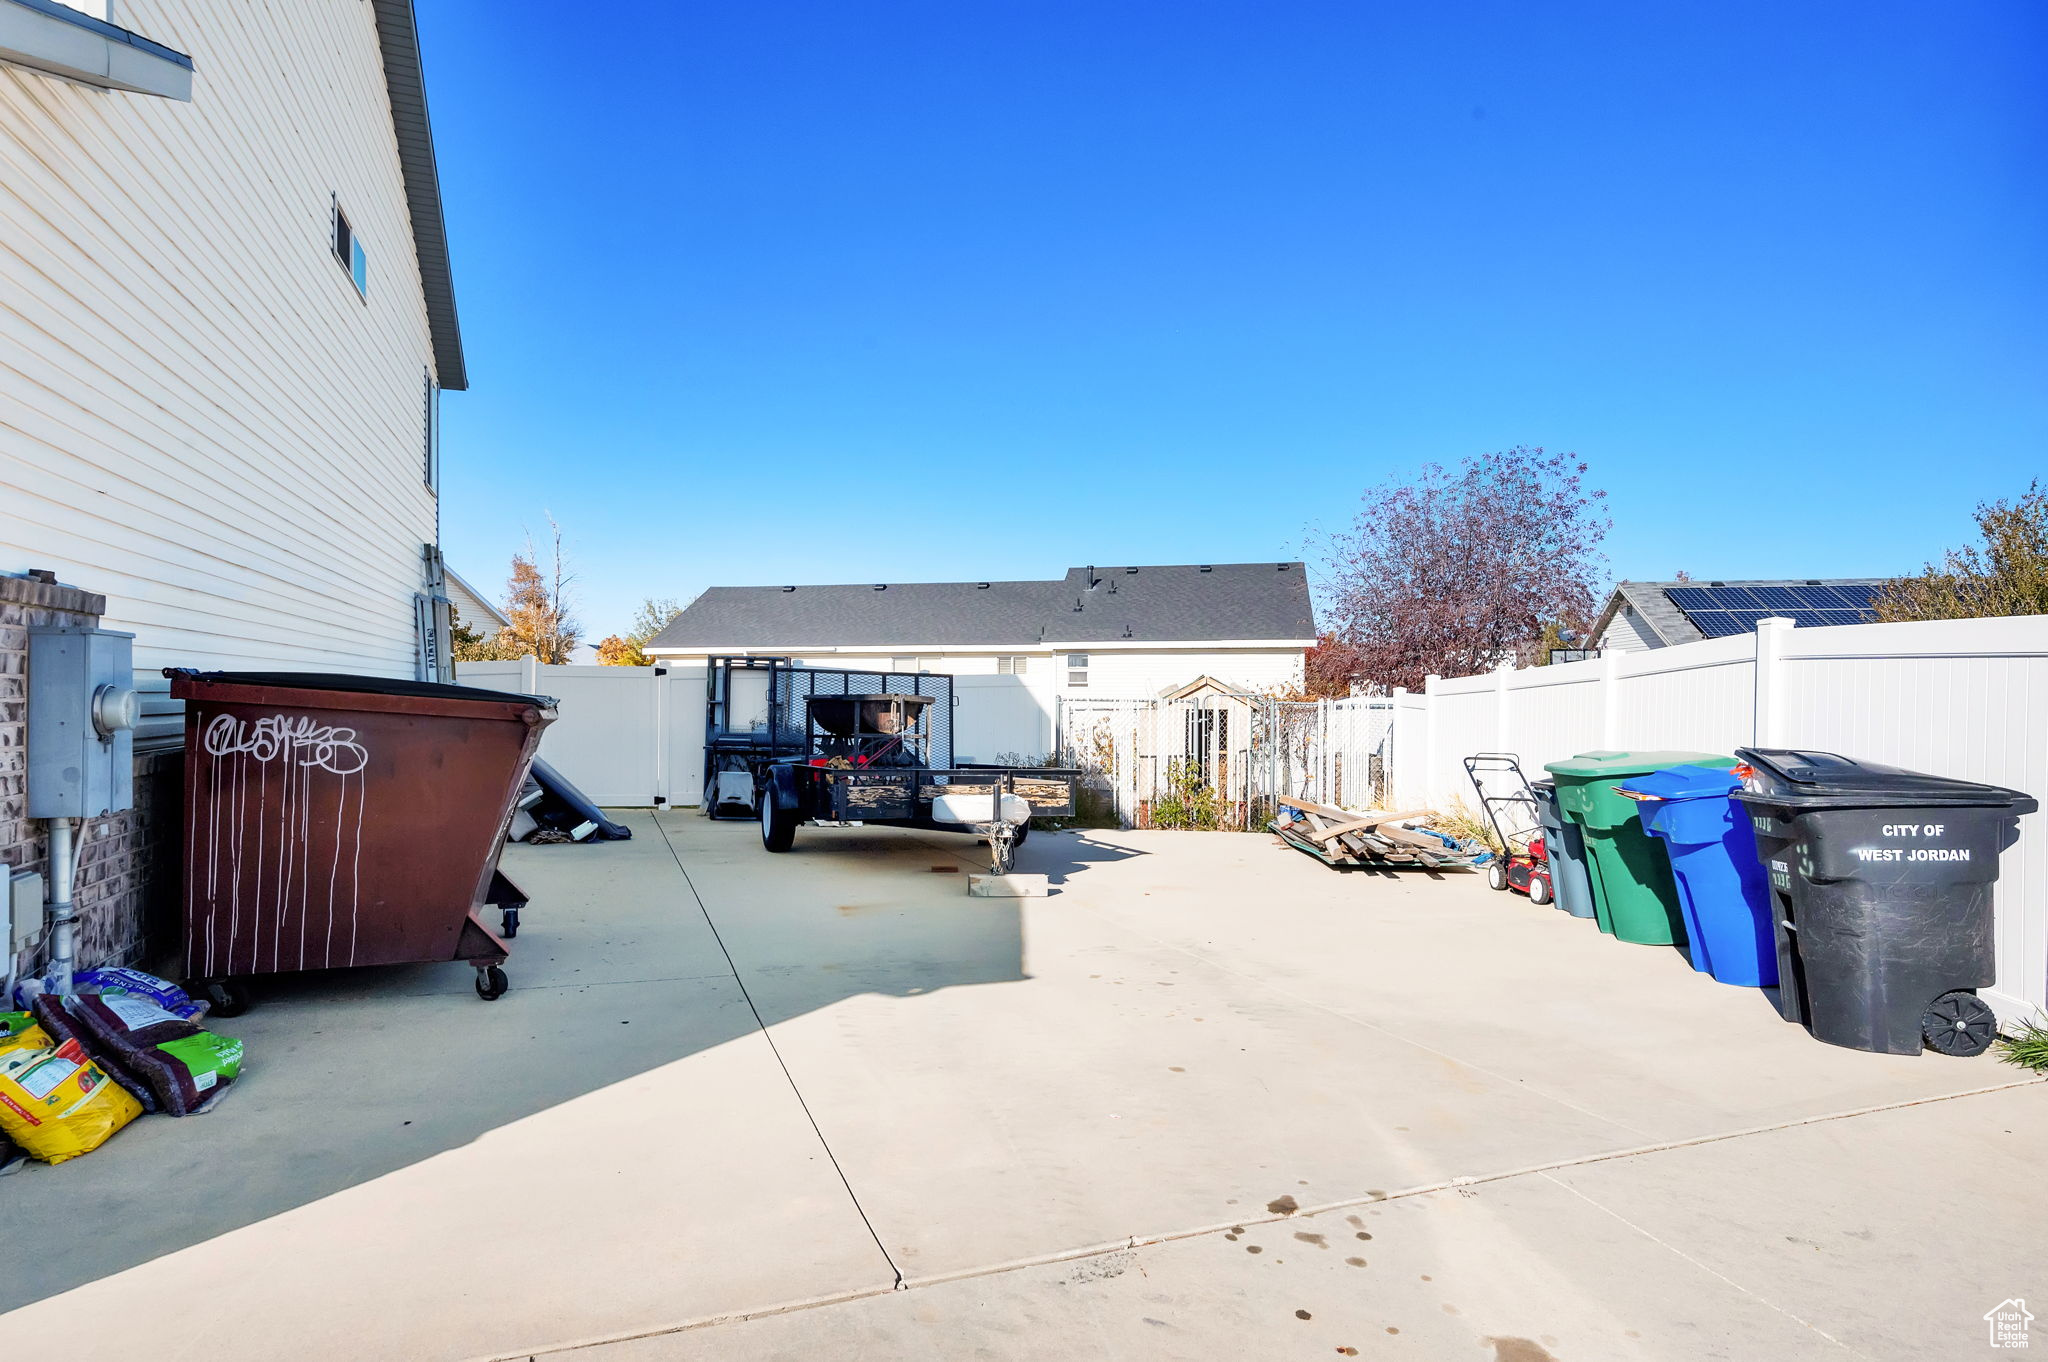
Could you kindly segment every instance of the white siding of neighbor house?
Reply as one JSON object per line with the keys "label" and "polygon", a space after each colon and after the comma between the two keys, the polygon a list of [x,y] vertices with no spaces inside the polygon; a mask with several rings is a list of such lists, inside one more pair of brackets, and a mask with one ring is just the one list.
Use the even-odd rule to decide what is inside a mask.
{"label": "white siding of neighbor house", "polygon": [[1601,650],[1640,651],[1665,647],[1634,607],[1625,605],[1617,611],[1593,646]]}
{"label": "white siding of neighbor house", "polygon": [[[433,358],[372,6],[357,0],[293,0],[280,4],[122,0],[117,22],[194,58],[192,102],[92,90],[0,65],[0,570],[54,569],[61,580],[108,596],[107,626],[136,632],[135,666],[269,664],[410,676],[415,664],[413,593],[421,586],[421,546],[436,539],[435,499],[423,483],[423,375]],[[369,256],[366,302],[331,252],[331,204],[337,194]]]}
{"label": "white siding of neighbor house", "polygon": [[[1029,657],[1023,680],[1030,689],[1050,697],[1068,694],[1110,698],[1150,698],[1206,675],[1231,685],[1262,692],[1297,687],[1303,680],[1305,649],[1213,649],[1169,647],[1127,648],[1090,652],[1086,687],[1070,686],[1068,658],[1077,648],[1056,653],[1019,649],[1008,655]],[[950,651],[938,647],[921,649],[907,647],[886,652],[863,649],[859,652],[791,649],[804,663],[820,667],[883,671],[894,669],[895,660],[914,657],[925,660],[924,670],[963,676],[996,675],[998,650]],[[700,660],[708,654],[693,651],[689,654],[662,652],[662,660]],[[719,650],[740,654],[744,649]]]}
{"label": "white siding of neighbor house", "polygon": [[450,574],[446,583],[446,592],[455,610],[459,622],[465,627],[487,635],[499,626],[496,607],[476,594],[460,579]]}

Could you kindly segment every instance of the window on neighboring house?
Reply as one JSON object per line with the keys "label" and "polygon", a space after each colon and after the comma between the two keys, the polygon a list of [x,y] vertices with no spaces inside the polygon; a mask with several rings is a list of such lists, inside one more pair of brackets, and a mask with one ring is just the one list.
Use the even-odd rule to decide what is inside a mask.
{"label": "window on neighboring house", "polygon": [[936,656],[896,656],[891,659],[891,671],[898,673],[918,673],[934,671],[938,661]]}
{"label": "window on neighboring house", "polygon": [[423,477],[427,488],[437,494],[440,451],[439,406],[439,390],[430,370],[423,370],[424,408],[424,420]]}
{"label": "window on neighboring house", "polygon": [[1085,654],[1069,654],[1067,658],[1067,683],[1069,687],[1086,687],[1088,683],[1089,656]]}
{"label": "window on neighboring house", "polygon": [[1023,675],[1027,673],[1028,655],[1000,655],[996,658],[998,675]]}
{"label": "window on neighboring house", "polygon": [[336,258],[348,272],[354,286],[359,294],[366,298],[367,290],[367,259],[363,248],[336,197],[333,207],[333,251]]}

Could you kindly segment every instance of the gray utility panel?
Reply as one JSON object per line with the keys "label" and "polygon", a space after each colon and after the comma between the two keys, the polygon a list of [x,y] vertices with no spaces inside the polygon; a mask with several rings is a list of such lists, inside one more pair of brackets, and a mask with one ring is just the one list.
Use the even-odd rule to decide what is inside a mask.
{"label": "gray utility panel", "polygon": [[132,734],[140,704],[133,687],[132,634],[84,627],[49,626],[31,628],[28,653],[27,813],[30,818],[77,818],[121,811],[132,807]]}

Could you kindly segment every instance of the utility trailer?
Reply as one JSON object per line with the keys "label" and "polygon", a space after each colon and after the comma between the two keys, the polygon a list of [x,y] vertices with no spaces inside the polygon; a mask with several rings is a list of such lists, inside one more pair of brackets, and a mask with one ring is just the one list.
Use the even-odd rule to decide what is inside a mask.
{"label": "utility trailer", "polygon": [[757,770],[755,811],[765,849],[773,853],[789,851],[798,825],[839,826],[884,825],[968,834],[990,841],[993,871],[1006,874],[1034,816],[1071,816],[1078,771],[939,764],[932,761],[942,727],[950,731],[950,678],[921,673],[920,682],[946,681],[947,705],[941,710],[938,696],[892,691],[808,695],[804,699],[803,751],[766,759]]}
{"label": "utility trailer", "polygon": [[768,765],[782,758],[811,755],[823,735],[810,721],[807,702],[813,697],[896,692],[931,700],[919,732],[920,754],[929,766],[952,765],[953,677],[944,674],[865,671],[799,666],[786,657],[713,656],[707,659],[707,679],[703,808],[707,818],[757,818],[761,785]]}

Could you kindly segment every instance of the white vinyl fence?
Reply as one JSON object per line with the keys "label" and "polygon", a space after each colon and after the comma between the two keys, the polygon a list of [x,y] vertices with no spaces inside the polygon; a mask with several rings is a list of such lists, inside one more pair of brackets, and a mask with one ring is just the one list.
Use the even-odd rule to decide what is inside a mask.
{"label": "white vinyl fence", "polygon": [[[1540,668],[1429,682],[1426,694],[1396,693],[1390,800],[1403,806],[1444,808],[1454,798],[1474,803],[1461,758],[1482,751],[1516,752],[1533,779],[1545,763],[1590,750],[1677,749],[1730,754],[1739,746],[1812,748],[1879,763],[2014,788],[2048,802],[2048,617],[1794,628],[1789,621],[1763,621],[1754,634]],[[2024,1015],[2048,1005],[2048,812],[2024,817],[2019,841],[2004,854],[1996,894],[1999,985],[1989,1000],[2002,1016]]]}
{"label": "white vinyl fence", "polygon": [[559,701],[557,720],[544,731],[539,754],[597,803],[607,806],[695,805],[701,801],[706,703],[705,667],[621,667],[594,665],[542,665],[529,658],[516,661],[457,663],[457,683],[507,692],[550,695]]}

